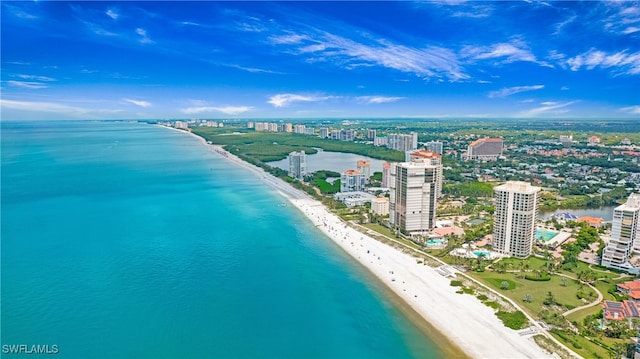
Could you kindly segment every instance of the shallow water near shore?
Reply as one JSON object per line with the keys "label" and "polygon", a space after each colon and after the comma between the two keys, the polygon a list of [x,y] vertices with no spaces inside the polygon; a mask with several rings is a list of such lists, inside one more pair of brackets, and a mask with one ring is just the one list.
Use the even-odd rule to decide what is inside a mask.
{"label": "shallow water near shore", "polygon": [[403,308],[365,271],[316,229],[296,208],[284,205],[285,200],[246,169],[238,168],[214,154],[194,137],[147,124],[111,122],[2,123],[2,344],[58,345],[60,357],[261,357],[436,358],[445,357],[430,338],[409,317],[413,314]]}

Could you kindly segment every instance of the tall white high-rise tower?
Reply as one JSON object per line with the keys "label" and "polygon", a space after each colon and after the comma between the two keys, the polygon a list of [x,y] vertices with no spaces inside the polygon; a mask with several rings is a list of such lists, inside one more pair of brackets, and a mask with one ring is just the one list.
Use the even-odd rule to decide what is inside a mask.
{"label": "tall white high-rise tower", "polygon": [[493,249],[500,253],[520,258],[526,258],[532,253],[532,249],[535,237],[535,224],[537,211],[538,195],[541,188],[533,186],[526,182],[510,181],[494,188],[495,194]]}

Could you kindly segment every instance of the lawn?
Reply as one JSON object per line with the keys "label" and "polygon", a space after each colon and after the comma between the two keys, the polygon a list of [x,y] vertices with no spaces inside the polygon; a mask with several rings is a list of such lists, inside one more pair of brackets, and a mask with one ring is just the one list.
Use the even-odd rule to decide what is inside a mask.
{"label": "lawn", "polygon": [[599,313],[603,310],[602,309],[601,305],[595,305],[595,306],[583,309],[573,313],[566,317],[569,321],[574,322],[574,321],[581,325],[585,317],[589,315],[594,315]]}
{"label": "lawn", "polygon": [[381,225],[377,223],[368,223],[362,225],[374,231],[389,237],[391,238],[395,238],[395,234],[388,228]]}
{"label": "lawn", "polygon": [[576,262],[574,267],[569,270],[562,269],[560,272],[565,274],[574,275],[574,276],[583,271],[590,271],[596,274],[596,278],[617,278],[620,274],[612,272],[601,272],[601,269],[595,270],[591,269],[588,264],[584,262],[579,261]]}
{"label": "lawn", "polygon": [[520,270],[520,263],[525,263],[523,264],[528,265],[528,269],[535,270],[545,266],[547,262],[545,259],[534,257],[532,256],[526,259],[506,258],[500,261],[507,264],[507,270]]}
{"label": "lawn", "polygon": [[[556,302],[569,308],[572,308],[587,304],[576,297],[580,285],[575,280],[568,280],[565,288],[560,276],[552,276],[550,281],[532,281],[520,278],[519,273],[505,273],[501,274],[496,272],[487,271],[485,272],[469,272],[469,273],[503,294],[511,298],[533,316],[537,316],[540,311],[544,308],[543,302],[547,296],[548,292],[552,292]],[[501,289],[501,282],[506,281],[510,284],[509,289],[505,290]],[[523,301],[525,294],[530,294],[532,298],[531,303]],[[589,288],[585,286],[583,290],[586,293],[591,292],[595,297],[595,292]]]}
{"label": "lawn", "polygon": [[[552,335],[562,342],[568,347],[580,355],[586,358],[610,358],[611,354],[608,350],[590,341],[586,338],[579,335],[571,334],[564,334],[569,341],[565,340],[553,332]],[[607,345],[612,346],[616,343],[616,340],[606,338],[598,339]],[[621,340],[617,340],[617,342],[622,342]]]}

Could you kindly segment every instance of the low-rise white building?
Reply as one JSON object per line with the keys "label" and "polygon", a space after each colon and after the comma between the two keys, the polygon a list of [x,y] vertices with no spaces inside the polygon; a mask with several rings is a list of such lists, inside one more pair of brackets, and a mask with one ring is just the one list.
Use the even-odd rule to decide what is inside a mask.
{"label": "low-rise white building", "polygon": [[373,213],[383,216],[389,215],[389,198],[385,197],[378,197],[371,200],[371,209]]}

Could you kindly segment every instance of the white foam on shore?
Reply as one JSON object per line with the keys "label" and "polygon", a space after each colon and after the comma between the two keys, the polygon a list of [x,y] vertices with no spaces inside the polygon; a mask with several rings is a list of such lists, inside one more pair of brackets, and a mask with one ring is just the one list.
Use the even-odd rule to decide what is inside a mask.
{"label": "white foam on shore", "polygon": [[[547,358],[554,357],[539,347],[530,338],[520,335],[515,331],[504,326],[494,313],[493,309],[486,306],[474,297],[467,294],[455,293],[460,288],[450,286],[450,279],[438,274],[436,269],[423,264],[418,264],[415,258],[359,232],[346,224],[319,202],[281,180],[223,150],[221,146],[211,145],[214,152],[239,166],[249,169],[288,200],[310,219],[313,223],[317,227],[351,256],[371,271],[375,276],[392,290],[427,321],[439,330],[466,353],[475,358]],[[192,134],[201,140],[206,144],[202,137]]]}

